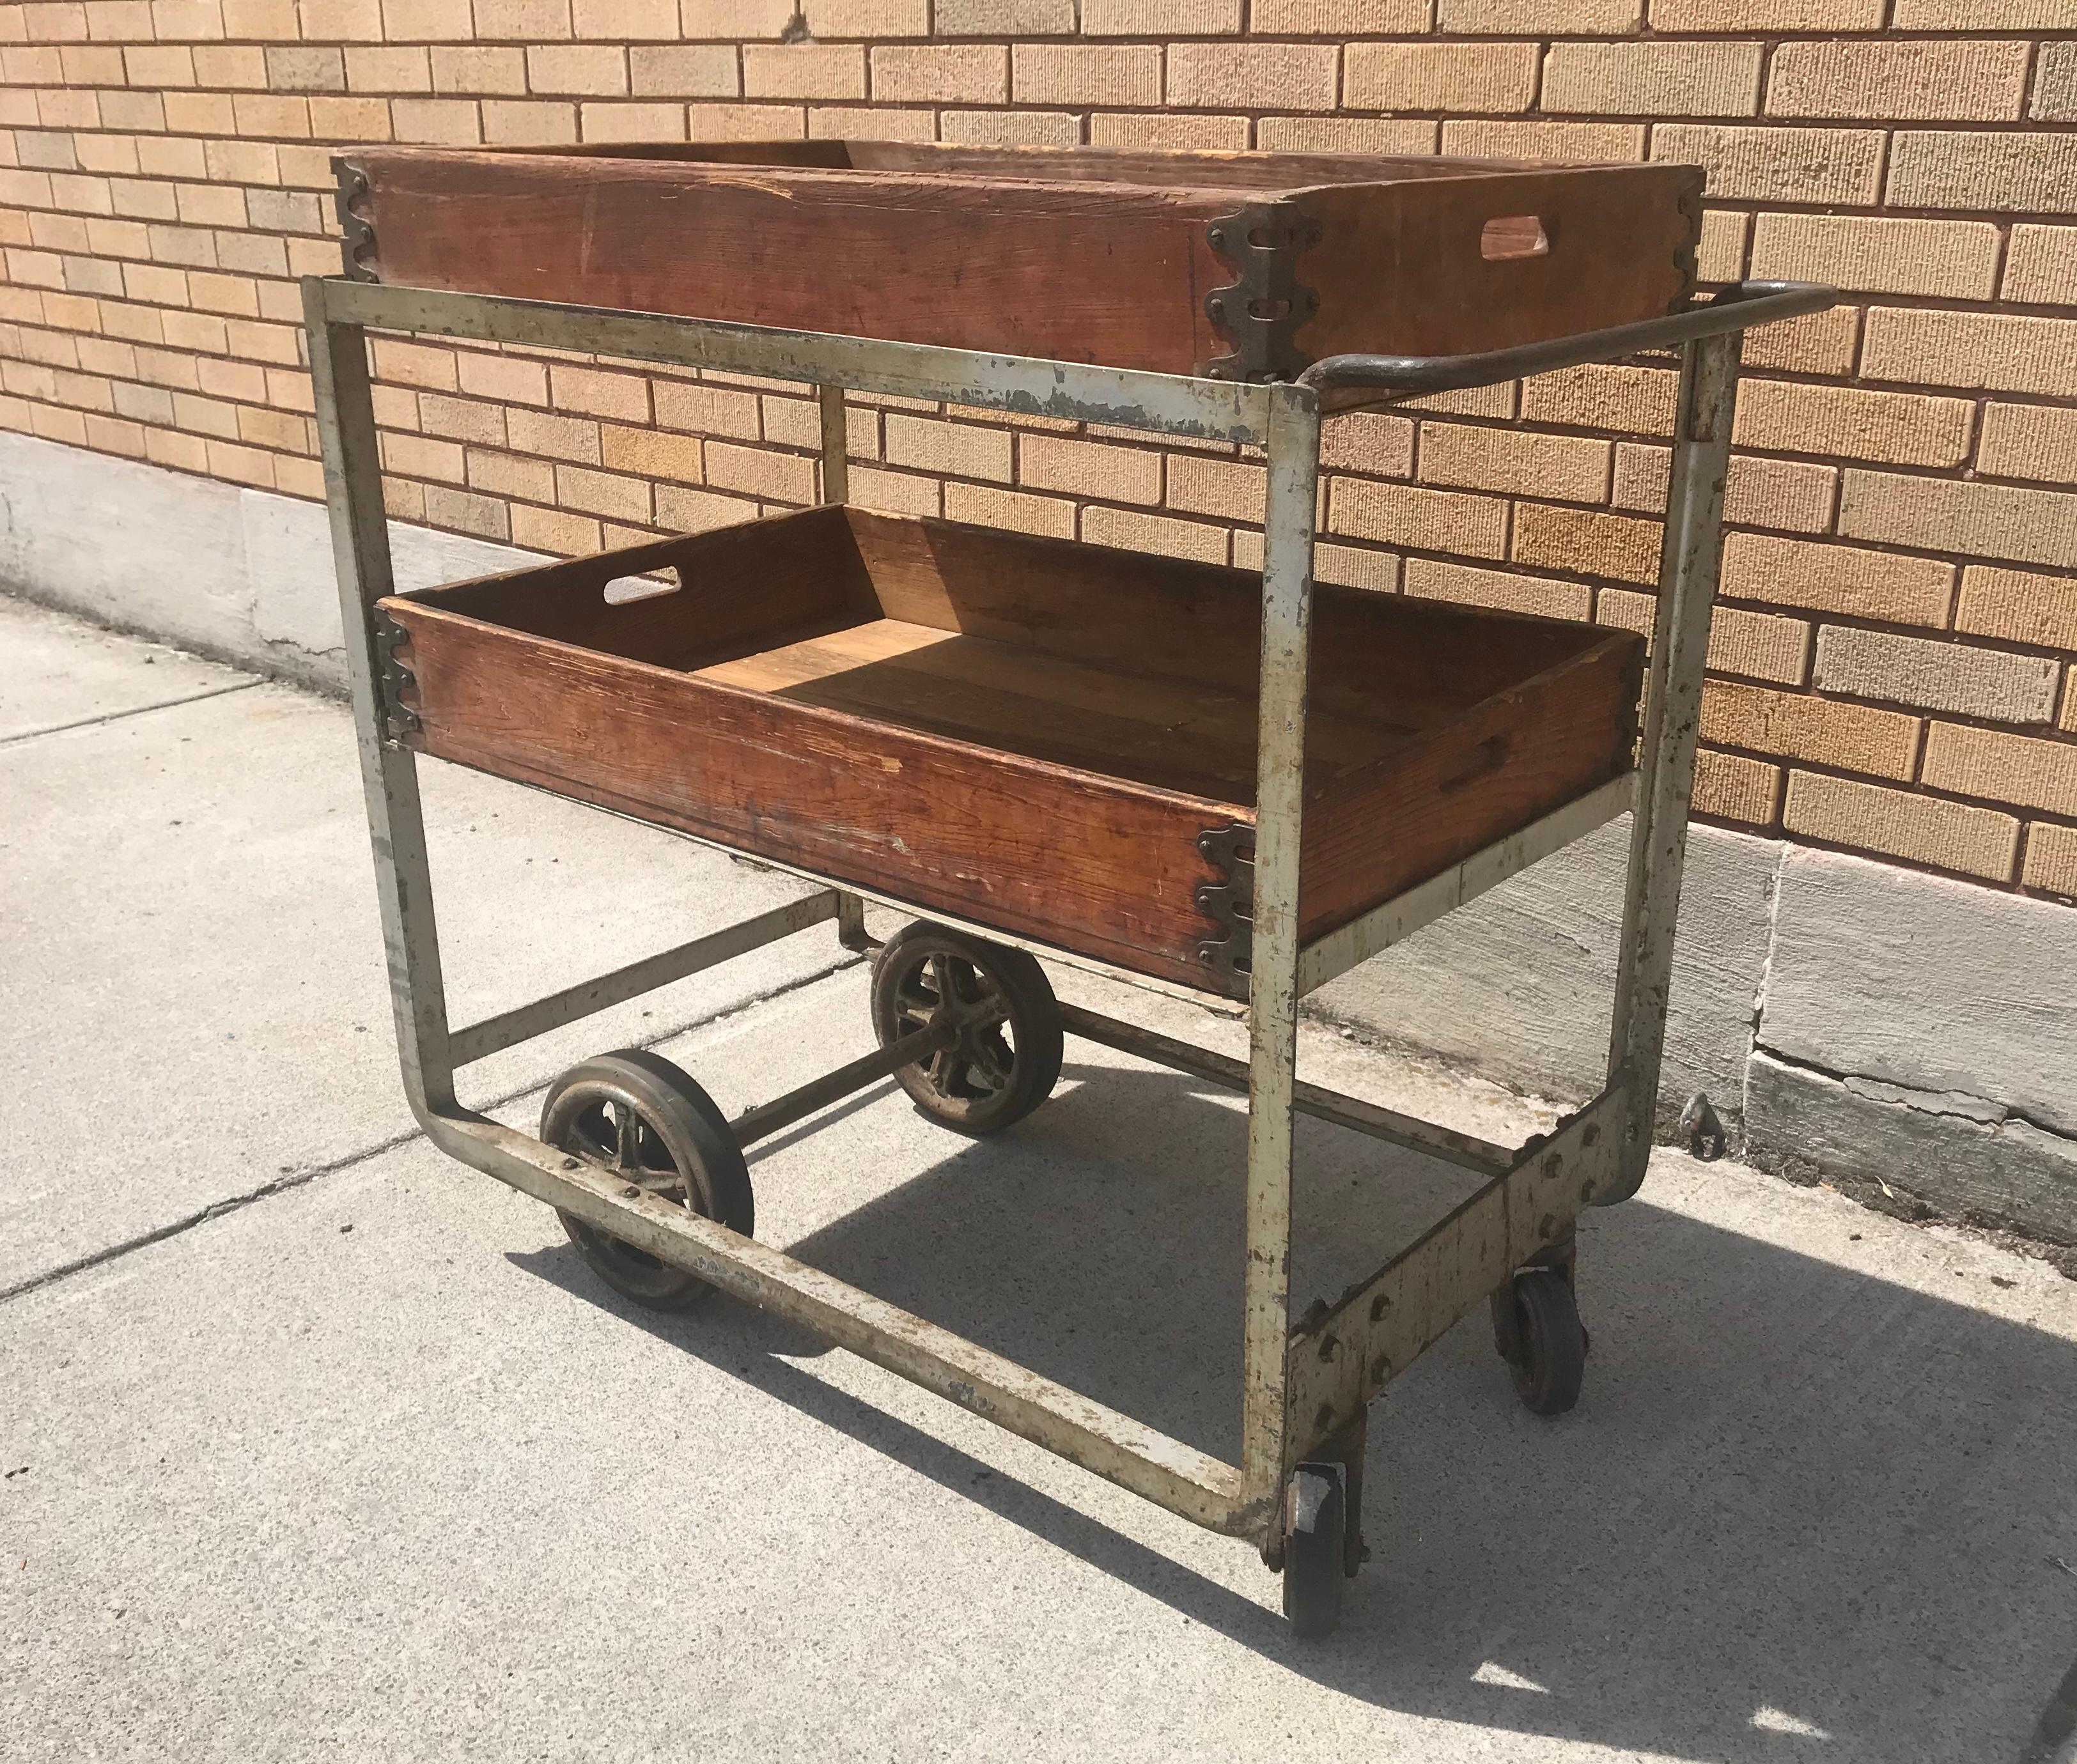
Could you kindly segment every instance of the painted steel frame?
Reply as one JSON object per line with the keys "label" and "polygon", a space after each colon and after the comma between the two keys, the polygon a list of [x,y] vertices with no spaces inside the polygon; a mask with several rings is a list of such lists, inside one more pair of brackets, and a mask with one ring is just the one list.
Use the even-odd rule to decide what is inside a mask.
{"label": "painted steel frame", "polygon": [[[1296,1464],[1359,1439],[1365,1404],[1422,1349],[1524,1266],[1566,1253],[1580,1210],[1634,1193],[1649,1156],[1742,330],[1832,304],[1829,289],[1752,283],[1669,319],[1475,358],[1335,357],[1283,384],[1188,378],[867,339],[312,277],[302,288],[351,682],[405,1090],[428,1138],[451,1155],[824,1337],[1202,1525],[1255,1540],[1271,1562],[1280,1560],[1284,1484]],[[819,388],[824,501],[846,500],[847,389],[1260,446],[1267,455],[1248,1061],[1243,1063],[1074,1006],[1063,1012],[1071,1033],[1248,1092],[1242,1462],[1230,1466],[932,1325],[460,1105],[456,1067],[661,984],[832,919],[846,947],[867,948],[861,892],[830,880],[806,898],[467,1028],[449,1026],[414,754],[385,723],[376,602],[394,590],[364,335],[369,328],[566,349],[788,379]],[[1681,348],[1682,375],[1658,607],[1638,768],[1307,946],[1297,913],[1313,547],[1322,403],[1419,395],[1670,345]],[[1546,1138],[1517,1150],[1491,1145],[1297,1080],[1297,1003],[1303,994],[1628,809],[1634,811],[1607,1088]],[[1300,1111],[1447,1159],[1488,1177],[1475,1195],[1367,1281],[1293,1326],[1288,1297],[1293,1114]],[[774,1132],[913,1059],[919,1033],[742,1117],[745,1139]],[[974,924],[969,929],[1144,986],[1147,978]],[[876,894],[869,897],[943,922],[947,916]]]}

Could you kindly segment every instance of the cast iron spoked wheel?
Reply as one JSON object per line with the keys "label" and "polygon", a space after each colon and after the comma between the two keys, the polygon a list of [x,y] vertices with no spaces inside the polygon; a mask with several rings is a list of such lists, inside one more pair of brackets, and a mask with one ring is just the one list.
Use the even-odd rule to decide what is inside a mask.
{"label": "cast iron spoked wheel", "polygon": [[[647,1050],[626,1050],[587,1059],[556,1079],[544,1102],[539,1137],[544,1142],[601,1167],[651,1194],[749,1236],[754,1229],[754,1199],[747,1167],[724,1117],[705,1091],[678,1067]],[[596,1272],[618,1292],[646,1308],[672,1311],[686,1309],[713,1290],[706,1282],[559,1209],[568,1235]]]}
{"label": "cast iron spoked wheel", "polygon": [[1346,1564],[1347,1501],[1341,1466],[1330,1464],[1301,1464],[1293,1473],[1288,1489],[1283,1586],[1284,1610],[1294,1634],[1306,1640],[1324,1637],[1337,1628],[1341,1613],[1344,1583],[1350,1571]]}
{"label": "cast iron spoked wheel", "polygon": [[1512,1350],[1507,1353],[1517,1393],[1531,1412],[1548,1417],[1563,1414],[1573,1408],[1581,1392],[1588,1338],[1580,1320],[1572,1284],[1561,1272],[1551,1268],[1532,1268],[1516,1275],[1507,1294],[1514,1306]]}
{"label": "cast iron spoked wheel", "polygon": [[882,1047],[926,1026],[942,1031],[941,1046],[926,1059],[897,1069],[896,1079],[926,1115],[952,1130],[976,1137],[1000,1130],[1022,1118],[1048,1098],[1059,1077],[1063,1055],[1059,1008],[1042,967],[1030,955],[919,921],[905,928],[881,947],[874,961],[872,1001],[875,1030]]}

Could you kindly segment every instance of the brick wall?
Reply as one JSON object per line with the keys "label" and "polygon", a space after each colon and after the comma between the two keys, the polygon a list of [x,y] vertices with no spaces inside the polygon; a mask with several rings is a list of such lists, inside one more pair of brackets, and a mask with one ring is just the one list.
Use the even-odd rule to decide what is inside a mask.
{"label": "brick wall", "polygon": [[[824,135],[1695,160],[1709,170],[1704,274],[1816,277],[1853,291],[1850,306],[1755,335],[1741,410],[1697,808],[1706,818],[2063,897],[2077,896],[2077,0],[34,0],[0,6],[0,426],[305,497],[320,495],[293,277],[337,268],[328,211],[333,145]],[[1376,588],[1642,627],[1647,624],[1674,385],[1663,364],[1593,368],[1330,424],[1323,576]],[[397,516],[552,551],[584,551],[811,500],[815,414],[793,389],[741,380],[394,341],[376,346],[392,508]],[[1259,558],[1259,466],[1216,449],[1155,450],[1132,437],[867,400],[852,415],[853,497],[880,505],[1247,565]]]}

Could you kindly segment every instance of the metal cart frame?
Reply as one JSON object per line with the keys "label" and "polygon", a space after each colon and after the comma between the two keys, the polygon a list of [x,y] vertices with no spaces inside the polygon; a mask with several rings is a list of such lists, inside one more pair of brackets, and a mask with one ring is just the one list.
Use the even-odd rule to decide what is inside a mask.
{"label": "metal cart frame", "polygon": [[[316,408],[404,1086],[427,1137],[448,1155],[830,1340],[1203,1526],[1255,1541],[1272,1567],[1284,1559],[1288,1487],[1300,1466],[1326,1462],[1347,1475],[1350,1573],[1360,1549],[1355,1521],[1367,1403],[1430,1342],[1527,1267],[1556,1268],[1569,1281],[1576,1216],[1635,1192],[1650,1155],[1742,330],[1831,306],[1831,291],[1798,284],[1748,283],[1673,317],[1488,355],[1451,358],[1334,357],[1280,384],[1189,378],[881,341],[312,277],[303,283]],[[1231,1466],[456,1101],[458,1067],[829,919],[848,947],[864,948],[866,898],[1141,986],[1184,989],[832,880],[804,899],[466,1028],[449,1026],[409,713],[377,601],[393,589],[364,333],[369,328],[569,350],[799,381],[821,389],[822,501],[847,500],[846,389],[1249,444],[1267,451],[1257,813],[1251,896],[1230,903],[1251,937],[1246,1064],[1072,1005],[1062,1009],[1069,1033],[1248,1092],[1242,1461]],[[1679,348],[1682,370],[1646,710],[1637,768],[1313,942],[1301,942],[1297,910],[1314,526],[1322,402],[1443,393],[1655,349]],[[1297,1007],[1303,995],[1628,809],[1634,810],[1606,1087],[1591,1103],[1520,1150],[1488,1144],[1297,1080]],[[1304,1113],[1455,1163],[1488,1178],[1478,1192],[1338,1303],[1292,1318],[1288,1290],[1294,1113]],[[768,1135],[917,1059],[912,1034],[734,1122],[740,1142]]]}

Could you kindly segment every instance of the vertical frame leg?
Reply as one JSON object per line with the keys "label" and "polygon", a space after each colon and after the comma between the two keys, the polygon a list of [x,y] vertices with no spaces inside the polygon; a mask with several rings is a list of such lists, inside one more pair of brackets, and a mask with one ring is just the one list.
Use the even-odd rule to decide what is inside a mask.
{"label": "vertical frame leg", "polygon": [[1666,1024],[1707,649],[1720,568],[1721,516],[1742,335],[1734,332],[1691,342],[1684,347],[1678,417],[1661,564],[1609,1061],[1609,1082],[1629,1086],[1630,1109],[1623,1164],[1596,1200],[1609,1204],[1635,1194],[1650,1158]]}
{"label": "vertical frame leg", "polygon": [[[822,453],[821,501],[824,505],[846,504],[848,499],[848,443],[845,390],[841,385],[825,385],[818,388]],[[837,923],[839,946],[853,952],[863,952],[875,946],[865,931],[862,898],[839,891]]]}
{"label": "vertical frame leg", "polygon": [[1242,1474],[1247,1495],[1266,1513],[1265,1553],[1280,1547],[1287,1420],[1285,1410],[1299,926],[1299,886],[1313,541],[1320,426],[1317,395],[1295,385],[1276,391],[1268,428],[1250,1001],[1251,1043],[1246,1217]]}
{"label": "vertical frame leg", "polygon": [[360,326],[330,322],[323,281],[306,277],[303,289],[316,413],[342,611],[343,627],[399,1050],[407,1096],[421,1123],[456,1106],[447,1015],[414,753],[393,739],[386,728],[381,684],[382,651],[373,609],[393,585],[364,333]]}

